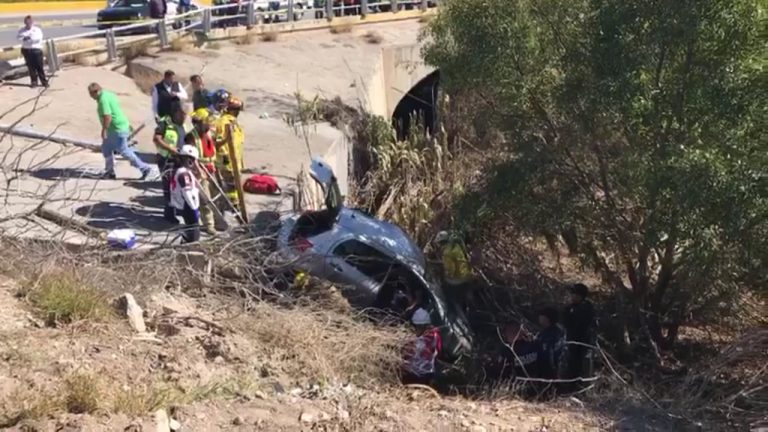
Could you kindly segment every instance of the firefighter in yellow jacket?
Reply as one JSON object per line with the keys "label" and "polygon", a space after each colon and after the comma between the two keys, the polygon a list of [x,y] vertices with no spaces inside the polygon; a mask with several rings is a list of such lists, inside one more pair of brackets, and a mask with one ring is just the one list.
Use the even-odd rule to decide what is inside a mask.
{"label": "firefighter in yellow jacket", "polygon": [[[209,110],[205,108],[200,108],[192,113],[191,117],[193,128],[185,137],[185,143],[196,147],[199,155],[199,171],[201,171],[197,176],[200,189],[207,198],[213,199],[217,194],[216,188],[212,182],[216,173],[216,143],[210,131],[210,126],[209,122],[212,120]],[[215,234],[215,220],[213,207],[214,203],[204,199],[204,203],[200,207],[202,223],[205,232],[209,234]]]}
{"label": "firefighter in yellow jacket", "polygon": [[[244,107],[242,101],[235,97],[230,97],[220,117],[216,120],[215,129],[216,148],[217,152],[216,160],[216,164],[221,181],[222,188],[233,206],[238,207],[239,203],[237,189],[235,182],[233,162],[237,164],[241,172],[244,168],[243,155],[244,133],[241,127],[237,121],[237,117]],[[229,133],[231,127],[232,139],[235,154],[230,154],[228,143],[230,138]]]}

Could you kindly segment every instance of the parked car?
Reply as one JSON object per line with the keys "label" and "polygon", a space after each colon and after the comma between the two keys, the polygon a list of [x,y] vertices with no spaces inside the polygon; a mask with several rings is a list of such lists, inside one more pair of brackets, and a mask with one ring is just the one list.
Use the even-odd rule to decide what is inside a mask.
{"label": "parked car", "polygon": [[[287,11],[289,4],[289,0],[256,0],[254,3],[255,12],[272,12],[264,15],[264,22],[278,22],[287,20]],[[305,10],[311,9],[310,0],[304,1],[294,1],[294,22],[303,19]]]}
{"label": "parked car", "polygon": [[[150,0],[117,0],[112,2],[104,9],[100,10],[97,14],[97,25],[100,30],[118,26],[127,25],[145,20],[151,19],[150,6]],[[171,18],[175,17],[178,13],[178,0],[167,0],[167,8],[166,17]],[[174,21],[173,28],[180,28],[183,23]],[[192,4],[189,10],[197,10],[199,6]]]}
{"label": "parked car", "polygon": [[430,312],[434,324],[440,327],[443,338],[444,358],[454,359],[471,350],[473,337],[464,313],[448,300],[436,280],[427,272],[424,254],[415,242],[397,225],[376,218],[362,211],[345,207],[334,172],[320,159],[313,159],[310,170],[311,177],[321,186],[325,196],[325,206],[323,210],[290,215],[281,219],[277,237],[277,251],[285,270],[300,271],[335,283],[349,303],[360,309],[396,310],[395,300],[406,293],[420,291],[426,309]]}

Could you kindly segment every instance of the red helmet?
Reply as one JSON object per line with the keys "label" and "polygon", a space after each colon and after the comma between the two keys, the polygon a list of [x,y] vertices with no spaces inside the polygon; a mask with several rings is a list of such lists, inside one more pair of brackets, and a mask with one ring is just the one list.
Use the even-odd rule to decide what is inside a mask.
{"label": "red helmet", "polygon": [[244,106],[243,101],[238,98],[233,96],[228,99],[227,104],[227,109],[230,110],[243,110]]}

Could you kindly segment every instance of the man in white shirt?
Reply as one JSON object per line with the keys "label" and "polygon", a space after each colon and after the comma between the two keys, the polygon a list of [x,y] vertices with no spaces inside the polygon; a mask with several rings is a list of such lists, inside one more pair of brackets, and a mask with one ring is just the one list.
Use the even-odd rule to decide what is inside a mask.
{"label": "man in white shirt", "polygon": [[175,73],[169,70],[164,73],[164,79],[158,83],[153,87],[152,94],[152,107],[156,119],[162,119],[168,117],[172,114],[173,109],[176,105],[180,105],[189,98],[184,87],[175,80]]}
{"label": "man in white shirt", "polygon": [[28,15],[24,19],[24,26],[19,31],[17,37],[22,44],[21,51],[28,69],[31,80],[31,87],[37,87],[39,81],[46,89],[49,85],[44,68],[43,53],[42,49],[43,45],[43,33],[41,29],[33,24],[32,17]]}

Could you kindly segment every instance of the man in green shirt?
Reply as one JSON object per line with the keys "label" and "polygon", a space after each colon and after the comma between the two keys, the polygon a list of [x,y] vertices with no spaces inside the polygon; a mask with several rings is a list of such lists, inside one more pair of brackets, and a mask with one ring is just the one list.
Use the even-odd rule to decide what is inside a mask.
{"label": "man in green shirt", "polygon": [[102,89],[98,83],[93,83],[88,86],[89,95],[97,102],[97,112],[101,123],[102,153],[105,159],[105,170],[101,178],[110,179],[116,179],[114,168],[114,153],[119,153],[141,172],[141,181],[151,177],[157,177],[152,167],[141,160],[128,145],[130,133],[130,124],[120,106],[116,95],[112,92]]}

